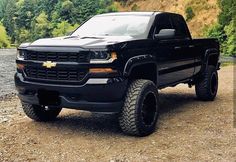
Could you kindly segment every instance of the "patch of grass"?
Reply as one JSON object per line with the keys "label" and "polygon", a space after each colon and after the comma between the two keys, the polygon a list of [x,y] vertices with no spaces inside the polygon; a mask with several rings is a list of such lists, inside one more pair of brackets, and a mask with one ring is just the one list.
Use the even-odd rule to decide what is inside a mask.
{"label": "patch of grass", "polygon": [[138,11],[139,9],[138,5],[135,3],[131,8],[132,11]]}
{"label": "patch of grass", "polygon": [[236,62],[222,62],[221,65],[221,67],[232,66],[234,65],[235,67],[236,63]]}
{"label": "patch of grass", "polygon": [[208,10],[210,7],[207,0],[190,0],[187,4],[186,6],[190,6],[190,4],[192,8],[193,8],[196,13],[197,13],[202,10]]}

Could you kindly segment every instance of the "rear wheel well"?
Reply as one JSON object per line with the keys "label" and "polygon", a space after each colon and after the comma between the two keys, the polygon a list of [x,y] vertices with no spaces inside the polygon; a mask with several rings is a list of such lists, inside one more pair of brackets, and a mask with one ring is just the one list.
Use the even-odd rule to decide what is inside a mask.
{"label": "rear wheel well", "polygon": [[210,55],[208,59],[208,65],[212,65],[216,67],[217,65],[218,59],[217,55]]}
{"label": "rear wheel well", "polygon": [[132,80],[137,79],[144,79],[153,81],[156,85],[157,81],[157,69],[156,64],[152,63],[147,63],[149,64],[145,64],[136,66],[132,69],[128,78]]}

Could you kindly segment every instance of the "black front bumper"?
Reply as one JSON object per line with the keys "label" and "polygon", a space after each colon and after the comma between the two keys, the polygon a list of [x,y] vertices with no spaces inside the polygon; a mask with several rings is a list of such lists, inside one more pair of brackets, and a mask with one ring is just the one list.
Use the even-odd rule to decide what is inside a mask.
{"label": "black front bumper", "polygon": [[[21,101],[31,104],[42,105],[41,100],[39,93],[43,91],[44,92],[54,92],[58,94],[58,99],[59,101],[56,106],[67,108],[83,110],[91,111],[96,112],[119,112],[123,104],[123,101],[126,90],[127,84],[127,80],[118,80],[111,82],[106,83],[108,84],[98,84],[100,83],[95,84],[73,85],[50,84],[44,83],[34,82],[25,80],[21,73],[15,73],[15,82],[16,88],[19,93],[18,95]],[[50,100],[50,96],[48,96],[48,100]],[[50,106],[49,104],[44,106]],[[54,106],[56,105],[51,105]]]}

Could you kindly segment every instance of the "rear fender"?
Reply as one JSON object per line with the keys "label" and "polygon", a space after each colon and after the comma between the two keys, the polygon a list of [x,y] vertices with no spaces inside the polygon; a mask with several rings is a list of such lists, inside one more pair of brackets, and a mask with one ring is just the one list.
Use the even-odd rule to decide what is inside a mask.
{"label": "rear fender", "polygon": [[214,65],[217,69],[218,71],[219,69],[219,64],[220,66],[219,59],[219,51],[217,49],[213,48],[211,49],[206,50],[203,61],[203,66],[202,64],[201,72],[205,72],[205,71],[208,67],[210,65]]}

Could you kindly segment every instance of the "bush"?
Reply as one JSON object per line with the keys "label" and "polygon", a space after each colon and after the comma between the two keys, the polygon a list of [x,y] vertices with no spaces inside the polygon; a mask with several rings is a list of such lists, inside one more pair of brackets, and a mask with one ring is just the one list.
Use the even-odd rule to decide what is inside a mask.
{"label": "bush", "polygon": [[115,0],[121,4],[121,6],[125,7],[127,5],[127,1],[129,0]]}
{"label": "bush", "polygon": [[53,29],[52,33],[54,37],[60,36],[64,36],[69,34],[71,32],[75,30],[79,25],[77,24],[73,26],[66,21],[62,21],[61,23],[57,24],[56,28]]}
{"label": "bush", "polygon": [[233,21],[235,20],[231,20],[229,25],[225,26],[224,31],[227,37],[224,43],[223,53],[226,55],[232,56],[236,56],[236,30],[234,26],[234,25],[236,22]]}
{"label": "bush", "polygon": [[28,30],[24,28],[20,28],[22,29],[16,31],[17,36],[17,40],[20,40],[16,42],[19,44],[20,44],[24,42],[31,42],[32,33]]}
{"label": "bush", "polygon": [[118,12],[117,6],[116,6],[113,4],[111,5],[106,8],[106,12]]}
{"label": "bush", "polygon": [[52,25],[48,20],[48,17],[44,11],[37,17],[36,17],[35,21],[35,25],[33,25],[34,29],[34,35],[33,33],[34,38],[33,38],[34,40],[37,39],[51,36],[49,34],[50,29],[51,31]]}
{"label": "bush", "polygon": [[136,11],[140,9],[139,8],[137,4],[134,4],[131,8],[132,11]]}
{"label": "bush", "polygon": [[230,24],[226,26],[223,26],[218,24],[214,25],[207,30],[206,32],[206,36],[210,38],[217,38],[219,41],[221,45],[221,52],[223,55],[232,56],[236,56],[236,31],[234,26],[234,22],[235,21],[231,20]]}
{"label": "bush", "polygon": [[223,27],[217,23],[218,24],[215,24],[207,29],[208,30],[204,31],[204,35],[207,37],[212,38],[216,38],[221,42],[219,43],[223,43],[225,38],[224,38],[225,36],[223,35],[225,35],[223,31]]}
{"label": "bush", "polygon": [[221,51],[223,55],[232,56],[236,56],[236,1],[232,0],[225,0],[219,2],[221,11],[218,17],[218,23],[210,28],[206,33],[207,36],[210,37],[218,38],[221,44]]}
{"label": "bush", "polygon": [[192,19],[195,15],[194,10],[193,12],[192,6],[191,8],[190,6],[186,8],[185,11],[186,17],[186,21],[188,21],[192,20]]}
{"label": "bush", "polygon": [[10,47],[10,43],[5,29],[0,23],[0,48],[6,48]]}

